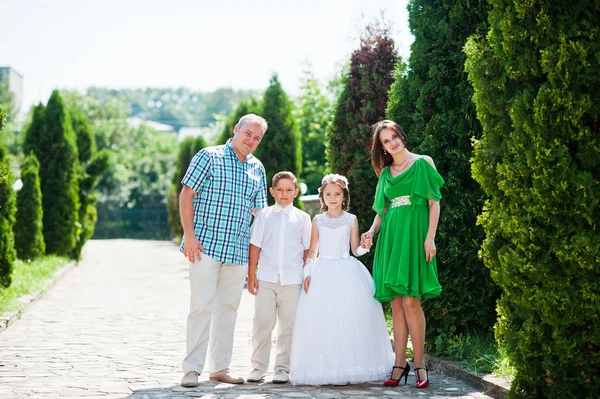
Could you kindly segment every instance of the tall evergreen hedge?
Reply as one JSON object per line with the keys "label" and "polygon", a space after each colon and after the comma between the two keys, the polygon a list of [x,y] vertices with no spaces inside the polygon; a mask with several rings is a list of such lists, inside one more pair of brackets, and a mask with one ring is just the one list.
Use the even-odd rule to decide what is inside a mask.
{"label": "tall evergreen hedge", "polygon": [[[394,42],[390,34],[389,27],[372,24],[367,26],[362,35],[359,48],[352,53],[349,72],[343,79],[343,88],[338,99],[331,131],[329,135],[328,157],[331,172],[345,175],[349,179],[350,197],[350,211],[358,217],[360,233],[366,231],[371,225],[374,215],[372,208],[377,179],[373,171],[370,160],[372,125],[385,117],[389,89],[393,81],[393,71],[398,58]],[[373,250],[369,255],[363,258],[370,269],[372,266]]]}
{"label": "tall evergreen hedge", "polygon": [[71,122],[76,138],[78,158],[77,176],[78,188],[78,197],[79,201],[77,241],[71,255],[73,259],[80,260],[83,248],[88,239],[92,237],[97,219],[97,214],[96,205],[98,197],[95,191],[96,184],[101,174],[109,168],[110,164],[110,156],[108,150],[104,150],[98,153],[97,150],[94,133],[85,114],[79,109],[73,106],[69,110]]}
{"label": "tall evergreen hedge", "polygon": [[396,79],[391,89],[387,116],[401,125],[407,134],[411,152],[431,156],[446,183],[442,189],[442,206],[436,241],[438,249],[438,276],[443,289],[442,294],[434,300],[422,302],[427,318],[427,332],[428,344],[435,344],[436,351],[444,351],[450,334],[468,331],[490,332],[496,320],[496,301],[501,293],[478,255],[484,236],[483,229],[475,223],[484,203],[484,194],[480,186],[471,176],[470,161],[473,151],[471,140],[480,138],[482,130],[472,100],[473,88],[466,78],[464,46],[469,35],[487,30],[488,5],[485,0],[472,1],[468,0],[411,0],[408,7],[410,27],[415,39],[412,45],[408,65],[398,64],[396,72]]}
{"label": "tall evergreen hedge", "polygon": [[[267,186],[271,186],[272,178],[277,172],[285,170],[294,173],[296,177],[300,176],[302,164],[302,154],[301,139],[296,120],[293,114],[293,105],[284,91],[278,79],[277,75],[273,75],[263,97],[263,108],[261,116],[266,119],[269,125],[268,130],[258,147],[255,154],[265,167],[267,178]],[[293,204],[301,207],[298,196]],[[270,205],[274,203],[272,196],[268,196]]]}
{"label": "tall evergreen hedge", "polygon": [[21,178],[23,185],[17,195],[17,200],[16,223],[14,227],[15,243],[18,259],[31,260],[43,256],[46,248],[43,236],[42,225],[43,216],[42,203],[42,198],[39,174],[40,165],[35,155],[29,154],[25,158],[21,168]]}
{"label": "tall evergreen hedge", "polygon": [[179,195],[182,189],[181,182],[194,155],[199,151],[207,146],[206,142],[202,136],[196,137],[189,137],[183,140],[179,145],[178,154],[172,181],[168,196],[167,202],[168,220],[172,236],[182,236],[183,234],[179,210]]}
{"label": "tall evergreen hedge", "polygon": [[[0,139],[0,288],[10,286],[12,273],[15,257],[14,239],[13,228],[15,221],[15,195],[12,186],[13,178],[8,157],[8,152]],[[0,135],[3,129],[6,117],[6,111],[0,106]]]}
{"label": "tall evergreen hedge", "polygon": [[71,256],[76,244],[76,238],[79,230],[78,223],[79,200],[78,193],[78,163],[77,140],[71,122],[70,116],[58,91],[54,90],[45,109],[39,105],[35,108],[31,125],[26,133],[24,144],[24,153],[33,152],[40,162],[40,178],[42,194],[43,212],[43,230],[47,253],[52,254]]}
{"label": "tall evergreen hedge", "polygon": [[600,49],[599,2],[576,0],[570,2],[510,0],[490,0],[489,31],[486,36],[474,36],[467,44],[467,70],[475,91],[474,100],[483,129],[483,136],[476,146],[473,167],[474,176],[489,197],[480,219],[486,234],[483,249],[484,261],[503,292],[499,305],[500,316],[496,328],[497,339],[505,348],[516,371],[509,396],[515,398],[600,398],[600,205]]}

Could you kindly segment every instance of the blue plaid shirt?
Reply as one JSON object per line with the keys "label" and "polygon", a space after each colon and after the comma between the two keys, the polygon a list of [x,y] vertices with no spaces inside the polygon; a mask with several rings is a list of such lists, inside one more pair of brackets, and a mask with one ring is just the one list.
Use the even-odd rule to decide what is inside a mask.
{"label": "blue plaid shirt", "polygon": [[183,184],[188,186],[197,193],[194,199],[194,223],[195,233],[207,255],[221,262],[244,265],[248,263],[249,244],[251,232],[250,226],[253,208],[263,208],[267,206],[265,169],[261,162],[252,155],[248,155],[244,162],[240,162],[229,142],[223,145],[204,148],[194,156],[182,181]]}

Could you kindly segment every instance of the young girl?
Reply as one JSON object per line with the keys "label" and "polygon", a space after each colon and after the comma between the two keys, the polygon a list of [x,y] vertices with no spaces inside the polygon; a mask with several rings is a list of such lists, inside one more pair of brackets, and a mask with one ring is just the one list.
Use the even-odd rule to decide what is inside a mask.
{"label": "young girl", "polygon": [[304,288],[298,304],[292,342],[290,377],[293,384],[316,385],[358,383],[385,380],[393,361],[393,353],[381,304],[373,298],[374,284],[370,274],[362,263],[348,253],[350,248],[356,257],[368,252],[360,243],[356,216],[346,212],[349,206],[348,180],[341,175],[329,174],[323,178],[319,194],[323,213],[313,218],[310,247],[304,270]]}

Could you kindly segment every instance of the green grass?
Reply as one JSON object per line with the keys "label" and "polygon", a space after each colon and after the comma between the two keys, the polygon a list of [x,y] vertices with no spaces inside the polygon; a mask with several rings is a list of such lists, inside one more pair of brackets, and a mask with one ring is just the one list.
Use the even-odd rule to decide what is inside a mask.
{"label": "green grass", "polygon": [[0,288],[0,313],[20,311],[27,305],[18,298],[42,290],[55,273],[58,270],[69,262],[69,258],[53,256],[48,256],[28,263],[17,259],[14,265],[11,285],[7,288]]}

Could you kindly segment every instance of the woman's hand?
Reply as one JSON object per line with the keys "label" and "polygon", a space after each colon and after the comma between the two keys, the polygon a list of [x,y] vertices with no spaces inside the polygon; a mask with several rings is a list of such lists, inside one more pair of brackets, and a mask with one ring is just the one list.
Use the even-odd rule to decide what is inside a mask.
{"label": "woman's hand", "polygon": [[424,248],[426,256],[426,262],[431,262],[434,258],[436,256],[437,252],[436,246],[433,238],[426,238],[424,244]]}
{"label": "woman's hand", "polygon": [[304,281],[304,285],[303,283],[305,293],[308,293],[309,286],[311,281],[311,276],[307,276]]}
{"label": "woman's hand", "polygon": [[370,249],[372,245],[372,239],[374,234],[372,230],[368,230],[368,231],[362,234],[361,237],[361,241],[360,243],[363,248]]}

